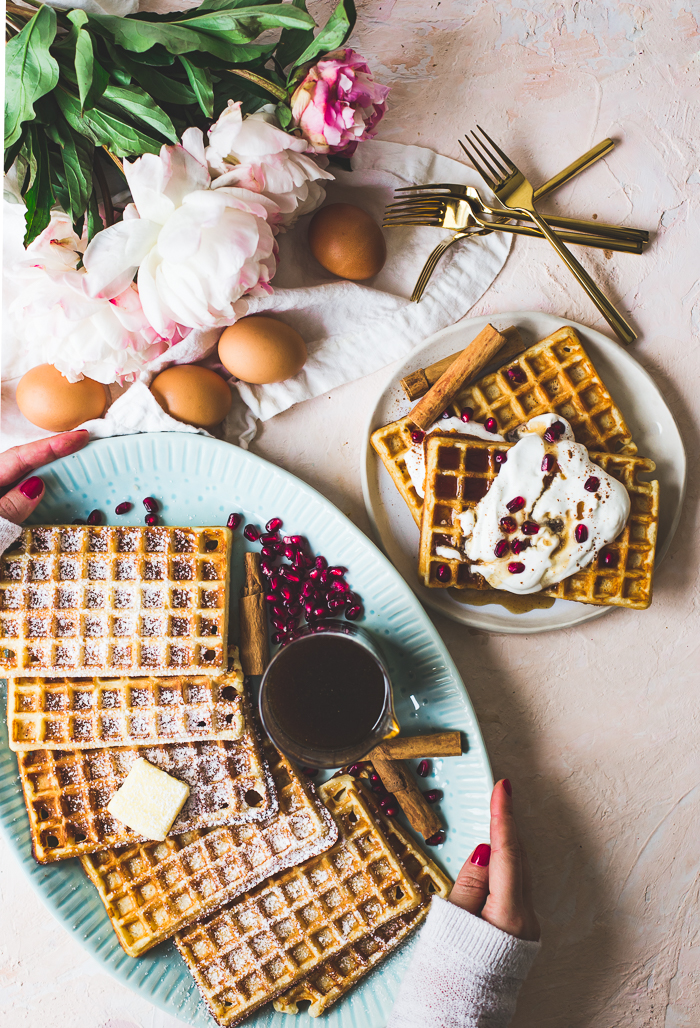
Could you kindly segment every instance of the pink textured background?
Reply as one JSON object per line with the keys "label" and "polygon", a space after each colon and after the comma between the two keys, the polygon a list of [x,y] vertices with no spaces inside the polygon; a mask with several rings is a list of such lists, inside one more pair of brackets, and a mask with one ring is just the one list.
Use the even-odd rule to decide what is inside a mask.
{"label": "pink textured background", "polygon": [[[700,1020],[700,974],[698,770],[700,766],[697,483],[700,292],[697,281],[699,166],[698,74],[700,18],[695,0],[638,3],[535,0],[369,0],[361,4],[353,43],[393,91],[381,138],[423,145],[458,159],[457,138],[477,121],[496,137],[537,184],[606,135],[620,141],[612,155],[549,201],[547,209],[649,228],[654,240],[644,257],[579,251],[582,260],[640,331],[633,352],[659,383],[681,427],[690,459],[689,493],[677,538],[656,578],[654,604],[648,612],[615,612],[580,629],[532,638],[488,635],[434,618],[461,671],[478,713],[496,775],[511,777],[522,834],[530,852],[543,931],[543,951],[521,995],[514,1028],[696,1028]],[[176,1023],[106,976],[44,910],[8,854],[0,881],[0,1017],[7,1028],[176,1028]],[[253,448],[319,488],[361,527],[369,530],[359,486],[360,428],[386,375],[385,371],[293,409],[265,425]],[[518,238],[505,269],[471,314],[540,308],[606,330],[596,311],[545,243]],[[323,15],[326,5],[312,5],[312,13]]]}

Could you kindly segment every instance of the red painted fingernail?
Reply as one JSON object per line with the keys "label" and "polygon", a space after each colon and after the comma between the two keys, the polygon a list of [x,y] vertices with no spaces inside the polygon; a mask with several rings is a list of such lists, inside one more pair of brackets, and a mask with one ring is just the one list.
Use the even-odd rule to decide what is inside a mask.
{"label": "red painted fingernail", "polygon": [[479,844],[475,849],[471,857],[471,861],[472,863],[481,867],[486,867],[489,865],[491,852],[491,846],[488,844]]}
{"label": "red painted fingernail", "polygon": [[32,500],[36,499],[42,493],[44,486],[43,480],[39,477],[33,476],[19,486],[19,490],[27,499]]}
{"label": "red painted fingernail", "polygon": [[512,796],[512,785],[508,779],[504,779],[502,784],[504,789],[510,798]]}

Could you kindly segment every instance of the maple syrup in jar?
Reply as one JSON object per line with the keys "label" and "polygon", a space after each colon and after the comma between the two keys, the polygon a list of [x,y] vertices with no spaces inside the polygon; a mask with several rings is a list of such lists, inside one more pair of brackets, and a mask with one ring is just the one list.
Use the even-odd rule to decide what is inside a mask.
{"label": "maple syrup in jar", "polygon": [[283,647],[273,658],[263,678],[260,694],[260,715],[265,728],[275,745],[290,758],[306,766],[333,768],[354,762],[364,756],[382,739],[396,734],[398,730],[394,715],[390,680],[380,653],[369,635],[360,629],[339,622],[337,627],[329,623],[304,631],[303,635]]}

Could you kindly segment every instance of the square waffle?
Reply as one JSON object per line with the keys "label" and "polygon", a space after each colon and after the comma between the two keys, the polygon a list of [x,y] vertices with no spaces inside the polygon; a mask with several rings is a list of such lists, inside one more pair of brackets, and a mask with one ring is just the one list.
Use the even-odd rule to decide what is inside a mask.
{"label": "square waffle", "polygon": [[177,934],[176,943],[216,1021],[227,1028],[237,1023],[314,971],[323,962],[380,925],[419,906],[421,894],[411,880],[374,817],[356,782],[349,776],[339,776],[322,785],[318,791],[339,824],[340,839],[332,849],[298,867],[270,878],[266,883],[203,922]]}
{"label": "square waffle", "polygon": [[71,751],[55,750],[36,750],[17,753],[19,772],[30,823],[33,853],[39,863],[47,863],[136,842],[142,838],[108,812],[107,805],[128,774],[134,762],[141,757],[190,785],[190,795],[171,830],[171,836],[197,829],[259,821],[277,812],[277,799],[267,766],[262,756],[257,736],[246,711],[246,731],[239,740],[198,742],[148,747],[126,747]]}
{"label": "square waffle", "polygon": [[[508,451],[510,444],[493,444],[458,436],[434,436],[426,441],[426,499],[423,512],[418,571],[422,583],[430,588],[490,589],[488,582],[477,572],[478,565],[437,554],[437,546],[461,550],[462,531],[456,516],[477,505],[498,473],[496,454]],[[607,569],[596,559],[590,565],[558,584],[542,590],[545,595],[601,605],[613,605],[645,610],[651,601],[653,569],[659,510],[659,481],[645,482],[638,479],[638,474],[654,472],[654,461],[640,457],[590,452],[590,459],[626,487],[630,496],[631,510],[626,526],[614,542],[604,549],[617,555],[617,562]],[[437,570],[442,564],[450,569],[450,580],[438,581]]]}
{"label": "square waffle", "polygon": [[313,786],[270,744],[265,749],[279,803],[279,813],[263,821],[239,826],[198,830],[157,842],[135,844],[126,848],[107,850],[80,858],[85,871],[97,889],[122,947],[129,956],[138,957],[179,930],[223,906],[272,875],[323,852],[337,841],[338,829],[326,807],[316,797]]}
{"label": "square waffle", "polygon": [[[472,407],[474,421],[484,423],[490,416],[496,419],[499,434],[503,435],[541,413],[554,412],[570,422],[576,441],[595,451],[636,455],[637,449],[623,416],[604,385],[573,328],[565,326],[511,360],[503,367],[462,388],[451,407],[456,416],[466,407]],[[415,427],[408,416],[375,431],[371,437],[371,443],[410,509],[415,521],[420,527],[423,501],[413,485],[405,463],[405,453],[412,448],[411,433]]]}
{"label": "square waffle", "polygon": [[243,674],[236,650],[231,671],[222,675],[177,676],[138,678],[8,678],[8,728],[10,748],[16,751],[43,749],[91,749],[124,745],[148,745],[211,740],[237,740],[245,732]]}
{"label": "square waffle", "polygon": [[311,973],[274,1001],[274,1009],[281,1013],[294,1014],[299,1012],[298,1004],[305,1001],[310,1003],[308,1013],[315,1018],[326,1012],[330,1006],[342,998],[371,970],[407,939],[409,935],[423,923],[429,911],[432,895],[447,898],[453,883],[395,822],[386,819],[375,809],[375,814],[381,822],[391,847],[420,891],[421,900],[418,906],[379,926],[323,962]]}
{"label": "square waffle", "polygon": [[18,677],[63,675],[132,676],[201,674],[222,668],[227,641],[229,563],[232,534],[227,528],[45,526],[25,528],[15,546],[0,559],[0,669]]}

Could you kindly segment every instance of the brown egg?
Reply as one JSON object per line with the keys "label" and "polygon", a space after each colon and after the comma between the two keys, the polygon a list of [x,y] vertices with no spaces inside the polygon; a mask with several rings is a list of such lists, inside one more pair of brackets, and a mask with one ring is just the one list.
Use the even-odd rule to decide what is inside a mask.
{"label": "brown egg", "polygon": [[150,389],[160,406],[172,417],[187,424],[207,429],[215,426],[224,420],[230,409],[232,401],[231,391],[227,383],[217,374],[209,369],[196,365],[180,365],[169,368],[157,375],[151,384]]}
{"label": "brown egg", "polygon": [[386,259],[386,244],[381,229],[366,211],[353,205],[342,203],[335,203],[320,209],[311,220],[308,233],[309,246],[314,256],[325,269],[342,278],[360,281],[376,275],[382,268]]}
{"label": "brown egg", "polygon": [[307,358],[307,349],[304,340],[297,331],[285,323],[264,315],[252,315],[242,319],[225,329],[219,340],[219,359],[231,374],[246,383],[263,384],[282,381],[296,375],[302,368]]}
{"label": "brown egg", "polygon": [[43,429],[55,432],[69,431],[86,421],[102,417],[109,402],[109,393],[103,384],[86,377],[75,383],[71,383],[51,364],[42,364],[28,371],[22,378],[17,386],[16,399],[21,413],[33,424]]}

